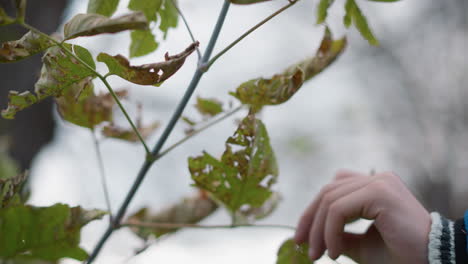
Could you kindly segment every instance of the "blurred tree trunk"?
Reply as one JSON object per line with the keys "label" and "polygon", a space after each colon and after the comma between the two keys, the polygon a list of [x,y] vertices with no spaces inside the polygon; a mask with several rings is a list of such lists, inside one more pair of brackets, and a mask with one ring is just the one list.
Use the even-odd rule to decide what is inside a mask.
{"label": "blurred tree trunk", "polygon": [[[55,124],[53,119],[52,110],[53,105],[51,100],[46,100],[31,108],[23,111],[18,114],[14,120],[8,120],[0,119],[0,135],[6,135],[8,139],[10,147],[10,153],[13,159],[17,161],[22,170],[29,168],[34,157],[40,151],[41,147],[48,143],[53,137]],[[5,64],[0,64],[0,109],[6,109],[8,99],[7,96],[9,90],[15,90],[21,92],[28,90],[33,90],[34,84],[38,78],[41,66],[41,55],[37,55],[25,60],[17,63]],[[50,34],[55,32],[61,21],[63,13],[68,1],[62,0],[28,1],[26,17],[27,22],[46,33]],[[18,39],[26,32],[23,28],[13,25],[12,26],[0,27],[0,42]],[[9,14],[14,15],[15,11],[10,0],[0,0],[0,4]]]}

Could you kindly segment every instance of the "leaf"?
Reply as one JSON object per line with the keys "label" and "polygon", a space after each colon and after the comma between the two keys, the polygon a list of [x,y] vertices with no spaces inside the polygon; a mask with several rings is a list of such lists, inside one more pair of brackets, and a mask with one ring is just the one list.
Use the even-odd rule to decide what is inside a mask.
{"label": "leaf", "polygon": [[22,21],[24,21],[26,10],[26,0],[15,0],[15,6],[17,10],[17,20]]}
{"label": "leaf", "polygon": [[178,24],[178,15],[179,17],[178,11],[175,5],[178,2],[175,0],[165,0],[158,12],[161,21],[159,26],[160,30],[164,33],[163,38],[166,39],[168,32],[169,28],[176,28]]}
{"label": "leaf", "polygon": [[[10,91],[9,98],[8,108],[2,111],[2,116],[7,119],[12,119],[18,111],[22,110],[50,96],[59,97],[71,86],[77,84],[87,77],[95,77],[95,73],[64,52],[60,47],[55,46],[48,49],[42,58],[43,64],[40,77],[35,86],[35,95],[29,92],[24,92],[20,94],[15,91]],[[94,64],[91,54],[85,48],[75,45],[64,43],[63,45],[81,59],[92,67]]]}
{"label": "leaf", "polygon": [[108,17],[112,16],[117,9],[119,2],[119,0],[89,0],[87,9],[87,13],[90,14],[90,13],[103,15]]}
{"label": "leaf", "polygon": [[271,1],[269,0],[230,0],[231,3],[236,4],[253,4],[262,2]]}
{"label": "leaf", "polygon": [[317,24],[322,24],[326,19],[328,15],[328,10],[332,4],[333,4],[334,0],[320,0],[317,10]]}
{"label": "leaf", "polygon": [[249,208],[243,211],[236,212],[235,217],[239,224],[250,224],[258,220],[264,219],[273,213],[279,204],[281,200],[281,195],[277,192],[273,192],[269,198],[264,202],[262,206]]}
{"label": "leaf", "polygon": [[91,36],[106,33],[114,33],[127,30],[142,29],[147,29],[148,23],[142,11],[133,13],[114,18],[109,18],[105,16],[97,14],[79,14],[73,17],[64,27],[64,35],[66,40],[82,36]]}
{"label": "leaf", "polygon": [[5,259],[0,259],[0,260],[2,264],[59,264],[58,261],[47,261],[35,259],[31,259],[27,257],[23,257],[19,256],[12,259],[4,260]]}
{"label": "leaf", "polygon": [[131,66],[126,58],[121,55],[112,56],[105,53],[100,53],[97,58],[97,60],[106,64],[109,70],[109,74],[113,75],[117,75],[126,80],[136,84],[145,85],[155,85],[160,84],[170,77],[180,69],[184,63],[186,58],[198,47],[199,43],[195,42],[188,47],[185,51],[173,56],[169,56],[167,52],[165,55],[165,61],[157,63],[148,64],[137,66]]}
{"label": "leaf", "polygon": [[0,8],[0,26],[8,25],[14,23],[15,21],[16,20],[8,16],[4,9],[1,6]]}
{"label": "leaf", "polygon": [[128,3],[128,8],[133,11],[140,11],[144,13],[148,21],[154,21],[158,20],[156,15],[158,11],[161,7],[162,3],[163,0],[152,0],[150,1],[146,0],[130,0],[129,5]]}
{"label": "leaf", "polygon": [[156,50],[159,44],[155,41],[155,37],[152,33],[151,30],[147,29],[148,30],[135,30],[131,32],[130,58],[143,56],[148,54]]}
{"label": "leaf", "polygon": [[306,244],[297,245],[293,239],[289,239],[283,242],[280,247],[277,254],[278,258],[277,259],[276,264],[309,264],[313,263],[308,257],[308,245]]}
{"label": "leaf", "polygon": [[79,247],[81,228],[89,222],[102,217],[104,212],[96,210],[87,211],[79,207],[72,207],[62,204],[56,204],[49,207],[37,207],[21,205],[0,209],[0,258],[12,258],[18,256],[54,261],[66,257],[84,261],[87,257],[87,253]]}
{"label": "leaf", "polygon": [[364,38],[372,45],[376,46],[379,44],[377,40],[369,27],[366,17],[362,13],[360,9],[354,0],[347,0],[345,7],[345,12],[344,23],[348,28],[352,21],[353,23]]}
{"label": "leaf", "polygon": [[261,207],[272,194],[270,187],[276,180],[278,174],[278,170],[275,156],[271,147],[266,129],[263,123],[250,113],[241,123],[233,136],[229,137],[226,142],[226,148],[220,161],[204,151],[203,156],[189,157],[189,169],[195,186],[210,193],[217,200],[223,203],[228,210],[234,215],[237,213],[247,212],[253,208]]}
{"label": "leaf", "polygon": [[305,60],[291,66],[281,74],[277,74],[268,79],[261,78],[255,79],[245,82],[238,87],[235,92],[229,93],[245,104],[250,104],[254,111],[259,111],[264,105],[276,105],[281,104],[289,100],[302,86],[304,82],[309,80],[321,72],[334,62],[343,51],[346,46],[346,39],[333,40],[330,30],[326,29],[324,37],[320,46],[314,57]]}
{"label": "leaf", "polygon": [[[209,216],[218,208],[217,204],[201,191],[200,194],[194,197],[186,198],[175,204],[161,211],[154,214],[150,213],[148,208],[141,209],[136,213],[128,218],[128,223],[155,223],[178,224],[195,224]],[[176,232],[180,228],[160,228],[138,227],[132,227],[131,230],[143,239],[146,240],[153,234],[156,238],[171,233]]]}
{"label": "leaf", "polygon": [[[88,77],[73,85],[64,92],[64,94],[56,99],[59,113],[63,119],[76,125],[89,128],[93,128],[97,125],[105,121],[112,121],[113,115],[113,107],[115,104],[113,97],[108,93],[105,94],[95,95],[93,88],[92,78]],[[126,89],[120,91],[116,91],[117,96],[121,97],[125,97],[127,93]]]}
{"label": "leaf", "polygon": [[199,97],[197,97],[197,102],[195,106],[199,112],[203,115],[212,117],[217,115],[218,114],[223,112],[222,103],[215,99],[206,99]]}
{"label": "leaf", "polygon": [[27,172],[19,174],[15,176],[12,175],[4,178],[0,178],[0,209],[13,205],[17,205],[22,203],[24,197],[21,197],[21,192],[24,184],[27,178]]}
{"label": "leaf", "polygon": [[51,41],[45,37],[30,31],[21,38],[21,39],[13,41],[4,42],[0,48],[0,63],[15,62],[27,58],[47,49],[55,44]]}
{"label": "leaf", "polygon": [[[102,134],[107,137],[119,139],[131,142],[139,142],[139,138],[133,129],[127,129],[119,127],[114,124],[105,125],[102,131]],[[147,126],[142,126],[141,124],[137,124],[137,128],[141,136],[145,139],[151,135],[154,131],[160,127],[160,123],[156,121]]]}
{"label": "leaf", "polygon": [[401,0],[369,0],[367,1],[380,2],[397,2]]}

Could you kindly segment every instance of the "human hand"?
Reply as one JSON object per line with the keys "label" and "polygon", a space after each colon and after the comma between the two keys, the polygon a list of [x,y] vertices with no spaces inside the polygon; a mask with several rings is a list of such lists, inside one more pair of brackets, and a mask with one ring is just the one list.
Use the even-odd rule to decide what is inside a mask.
{"label": "human hand", "polygon": [[[431,224],[431,218],[428,212],[412,194],[397,175],[390,173],[381,173],[370,176],[348,171],[342,171],[337,173],[333,181],[322,189],[319,194],[302,215],[295,236],[296,243],[309,242],[311,259],[315,260],[321,257],[326,249],[330,258],[335,259],[341,254],[345,254],[360,264],[374,263],[403,264],[428,264],[428,236]],[[373,224],[365,234],[359,235],[344,232],[345,224],[360,218],[375,220]]]}

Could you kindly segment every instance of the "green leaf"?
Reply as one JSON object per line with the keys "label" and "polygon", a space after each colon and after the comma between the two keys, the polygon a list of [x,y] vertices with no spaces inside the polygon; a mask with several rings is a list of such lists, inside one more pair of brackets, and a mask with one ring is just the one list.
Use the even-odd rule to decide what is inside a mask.
{"label": "green leaf", "polygon": [[21,93],[16,92],[18,91],[9,91],[8,98],[8,105],[7,109],[3,110],[2,111],[1,113],[3,118],[8,119],[12,119],[15,117],[16,113],[34,104],[38,101],[35,95],[32,94],[28,91]]}
{"label": "green leaf", "polygon": [[345,26],[349,27],[352,22],[364,38],[372,45],[377,46],[379,43],[372,32],[368,24],[366,17],[362,13],[360,9],[354,0],[347,0],[345,7],[345,12],[344,22]]}
{"label": "green leaf", "polygon": [[12,175],[5,178],[0,178],[0,209],[13,205],[17,205],[22,203],[24,197],[21,197],[21,192],[24,184],[27,178],[27,172],[21,173],[14,176]]}
{"label": "green leaf", "polygon": [[277,254],[278,258],[276,264],[309,264],[313,263],[308,257],[308,244],[297,245],[293,239],[289,239],[283,242],[280,247]]}
{"label": "green leaf", "polygon": [[276,180],[278,174],[278,170],[275,156],[271,147],[266,129],[263,123],[250,113],[241,123],[233,136],[229,137],[226,142],[226,149],[220,160],[215,158],[206,152],[201,156],[189,158],[189,168],[192,178],[195,182],[195,186],[210,193],[215,199],[223,203],[228,210],[235,216],[240,213],[244,213],[255,208],[261,207],[270,197],[272,193],[270,189],[272,185]]}
{"label": "green leaf", "polygon": [[148,20],[149,21],[156,21],[157,19],[157,13],[161,7],[162,3],[163,0],[152,0],[150,1],[146,0],[130,0],[128,7],[130,10],[143,12]]}
{"label": "green leaf", "polygon": [[262,206],[258,207],[252,207],[242,211],[237,211],[235,214],[235,218],[239,224],[250,224],[258,220],[264,219],[273,213],[279,204],[281,200],[281,195],[277,192],[273,192],[269,198],[264,202]]}
{"label": "green leaf", "polygon": [[175,0],[165,0],[158,12],[161,21],[159,26],[160,30],[164,33],[163,38],[166,39],[168,31],[171,28],[176,28],[178,24],[178,15],[179,17],[178,11],[175,5],[178,2]]}
{"label": "green leaf", "polygon": [[[119,127],[112,123],[103,127],[102,134],[107,137],[119,139],[131,142],[140,142],[139,138],[133,129],[129,128],[128,129]],[[138,125],[137,123],[137,128],[141,136],[145,139],[151,135],[155,131],[160,127],[160,123],[156,121],[152,123],[147,126],[142,126],[140,121]]]}
{"label": "green leaf", "polygon": [[204,99],[206,98],[197,97],[197,102],[195,106],[199,112],[203,115],[212,117],[217,115],[218,114],[223,112],[223,110],[222,103],[215,99],[209,98]]}
{"label": "green leaf", "polygon": [[59,262],[57,261],[47,261],[35,259],[33,259],[26,257],[19,256],[14,258],[6,260],[0,259],[1,263],[4,264],[59,264]]}
{"label": "green leaf", "polygon": [[[126,222],[129,223],[154,223],[177,224],[195,224],[199,222],[214,213],[218,207],[216,203],[202,192],[198,195],[193,197],[185,198],[177,203],[165,209],[155,213],[151,213],[148,208],[143,208],[129,218]],[[131,227],[132,231],[136,233],[140,237],[146,241],[152,234],[157,238],[177,231],[180,228],[167,228]]]}
{"label": "green leaf", "polygon": [[281,104],[289,100],[302,86],[304,82],[309,80],[321,72],[334,62],[343,51],[346,46],[346,39],[333,40],[331,33],[327,28],[320,47],[316,53],[315,57],[307,59],[291,66],[281,74],[277,74],[268,79],[260,78],[248,81],[240,85],[235,92],[230,93],[244,104],[248,104],[252,107],[254,111],[259,111],[264,105],[276,105]]}
{"label": "green leaf", "polygon": [[317,24],[322,24],[326,19],[328,15],[328,10],[332,4],[333,4],[334,0],[320,0],[317,10]]}
{"label": "green leaf", "polygon": [[84,261],[87,257],[87,253],[79,247],[81,228],[89,222],[102,217],[104,212],[96,210],[87,211],[79,207],[72,207],[62,204],[57,204],[50,207],[16,206],[0,209],[0,257],[8,259],[18,256],[54,261],[66,257]]}
{"label": "green leaf", "polygon": [[91,36],[106,33],[114,33],[127,30],[140,29],[147,29],[148,23],[142,11],[129,14],[113,18],[109,18],[105,16],[97,14],[79,14],[72,18],[64,27],[64,33],[65,39],[71,39],[82,36]]}
{"label": "green leaf", "polygon": [[4,9],[1,6],[0,8],[0,26],[8,25],[14,23],[15,21],[16,20],[8,16]]}
{"label": "green leaf", "polygon": [[21,38],[21,39],[13,41],[4,42],[0,48],[0,63],[4,63],[15,62],[27,58],[47,49],[55,44],[51,41],[45,37],[30,31]]}
{"label": "green leaf", "polygon": [[100,62],[104,62],[107,66],[109,70],[109,74],[117,75],[126,80],[136,84],[145,85],[155,85],[160,84],[177,72],[182,66],[189,55],[195,51],[199,44],[198,42],[191,44],[185,51],[173,56],[169,56],[167,52],[165,55],[165,61],[157,63],[148,64],[137,66],[131,66],[128,60],[124,56],[120,55],[112,56],[105,53],[100,53],[96,59]]}
{"label": "green leaf", "polygon": [[262,2],[271,1],[269,0],[230,0],[231,3],[236,4],[253,4]]}
{"label": "green leaf", "polygon": [[108,17],[112,16],[117,9],[119,2],[119,0],[89,0],[87,9],[87,13],[90,13],[103,15]]}
{"label": "green leaf", "polygon": [[397,2],[401,0],[369,0],[367,1],[380,2]]}
{"label": "green leaf", "polygon": [[148,30],[135,30],[131,32],[130,58],[143,56],[148,54],[156,50],[159,44],[155,41],[155,37],[152,33],[151,30],[147,29]]}

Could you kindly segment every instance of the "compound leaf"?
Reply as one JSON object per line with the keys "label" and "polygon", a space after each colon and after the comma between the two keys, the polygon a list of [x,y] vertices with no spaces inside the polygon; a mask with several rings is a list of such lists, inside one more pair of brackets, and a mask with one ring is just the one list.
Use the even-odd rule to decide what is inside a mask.
{"label": "compound leaf", "polygon": [[[209,216],[218,209],[218,205],[204,193],[200,192],[197,196],[186,198],[175,204],[159,212],[152,214],[147,208],[143,208],[133,215],[129,217],[127,223],[149,223],[180,224],[195,224]],[[146,227],[132,227],[132,231],[136,233],[140,237],[146,241],[151,235],[158,237],[175,232],[180,228]]]}
{"label": "compound leaf", "polygon": [[269,0],[230,0],[231,3],[236,4],[253,4],[262,2],[271,1]]}
{"label": "compound leaf", "polygon": [[87,9],[87,13],[98,14],[103,15],[108,17],[112,16],[117,9],[119,2],[119,0],[89,0]]}
{"label": "compound leaf", "polygon": [[151,30],[147,29],[148,30],[135,30],[131,32],[130,58],[143,56],[148,54],[156,50],[159,44],[156,42],[155,37],[152,33]]}
{"label": "compound leaf", "polygon": [[169,56],[167,52],[165,55],[165,61],[157,63],[148,64],[137,66],[131,66],[128,60],[124,56],[120,55],[112,56],[105,53],[100,53],[97,58],[97,60],[106,64],[109,70],[109,74],[117,75],[126,80],[133,83],[143,85],[155,85],[160,84],[177,72],[181,68],[184,63],[186,58],[198,47],[199,43],[195,42],[182,52],[173,56]]}
{"label": "compound leaf", "polygon": [[278,174],[278,170],[275,156],[271,147],[266,129],[263,123],[250,113],[241,123],[233,136],[229,137],[226,142],[226,149],[220,160],[215,158],[206,152],[201,156],[189,158],[189,169],[192,177],[197,187],[208,192],[217,200],[223,203],[228,210],[234,215],[248,211],[262,206],[270,197],[272,193],[270,189],[271,185],[275,182]]}
{"label": "compound leaf", "polygon": [[319,48],[314,57],[310,58],[291,66],[281,74],[277,74],[268,79],[260,78],[248,81],[240,85],[235,92],[229,93],[238,99],[243,103],[251,105],[254,111],[258,111],[265,105],[274,105],[281,104],[289,100],[302,86],[305,81],[308,81],[328,67],[343,52],[346,45],[346,39],[333,40],[331,33],[327,28],[323,39]]}
{"label": "compound leaf", "polygon": [[47,49],[55,44],[44,36],[37,34],[33,32],[29,31],[19,40],[4,42],[0,48],[0,63],[15,62],[27,58]]}
{"label": "compound leaf", "polygon": [[80,235],[81,228],[89,222],[102,217],[104,212],[96,210],[87,211],[79,207],[72,207],[62,204],[58,204],[48,207],[37,207],[22,205],[9,207],[0,209],[0,257],[6,259],[13,258],[17,256],[53,261],[66,257],[84,261],[87,257],[87,253],[79,247]]}
{"label": "compound leaf", "polygon": [[211,98],[205,98],[197,97],[197,102],[195,106],[198,111],[203,115],[212,117],[217,115],[218,114],[223,112],[223,110],[222,103],[215,99]]}
{"label": "compound leaf", "polygon": [[306,244],[297,245],[292,238],[284,241],[280,247],[277,254],[277,259],[276,264],[309,264],[313,263],[308,257],[308,245]]}
{"label": "compound leaf", "polygon": [[140,29],[147,29],[148,25],[146,18],[142,12],[133,13],[114,18],[109,18],[105,16],[97,14],[79,14],[72,18],[64,27],[64,33],[65,39],[71,39],[82,36],[91,36],[106,33],[114,33],[127,30]]}
{"label": "compound leaf", "polygon": [[361,34],[370,44],[375,46],[379,44],[377,39],[376,39],[369,26],[366,17],[362,13],[360,9],[354,0],[347,0],[345,7],[345,13],[344,22],[345,26],[349,27],[353,23]]}

